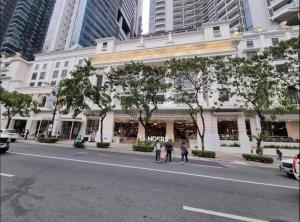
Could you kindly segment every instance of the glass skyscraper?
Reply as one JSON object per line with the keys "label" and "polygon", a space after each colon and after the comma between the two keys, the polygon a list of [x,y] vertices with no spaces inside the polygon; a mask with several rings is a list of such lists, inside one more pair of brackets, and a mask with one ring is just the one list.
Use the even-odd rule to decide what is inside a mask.
{"label": "glass skyscraper", "polygon": [[0,3],[0,46],[1,46],[9,24],[14,11],[18,0],[1,0]]}
{"label": "glass skyscraper", "polygon": [[[34,54],[40,52],[42,48],[48,27],[51,16],[55,2],[55,0],[18,0],[15,9],[12,14],[10,21],[1,46],[1,51],[6,53],[11,54],[18,52],[27,60],[31,60],[34,58]],[[2,16],[1,19],[2,22]]]}
{"label": "glass skyscraper", "polygon": [[53,51],[62,50],[78,46],[86,47],[94,45],[96,39],[108,37],[115,37],[120,40],[132,38],[139,35],[141,31],[141,8],[142,0],[62,0],[56,2],[55,11],[52,16],[43,51]]}

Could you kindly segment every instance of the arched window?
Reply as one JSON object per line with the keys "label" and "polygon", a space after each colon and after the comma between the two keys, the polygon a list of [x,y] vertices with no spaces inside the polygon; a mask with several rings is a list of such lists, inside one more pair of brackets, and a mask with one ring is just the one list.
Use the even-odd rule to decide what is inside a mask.
{"label": "arched window", "polygon": [[47,98],[48,97],[44,96],[40,104],[40,107],[45,107],[47,99]]}

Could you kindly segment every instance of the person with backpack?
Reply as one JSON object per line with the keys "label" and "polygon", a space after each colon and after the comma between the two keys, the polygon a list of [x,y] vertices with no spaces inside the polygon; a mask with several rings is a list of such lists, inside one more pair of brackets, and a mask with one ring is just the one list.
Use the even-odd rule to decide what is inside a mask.
{"label": "person with backpack", "polygon": [[277,146],[276,150],[277,158],[280,162],[282,159],[282,153]]}
{"label": "person with backpack", "polygon": [[172,162],[172,156],[171,158],[172,154],[172,150],[174,152],[173,146],[171,142],[171,140],[170,140],[165,144],[166,158],[165,162],[167,162],[169,159],[169,162]]}
{"label": "person with backpack", "polygon": [[161,145],[159,141],[160,140],[157,140],[155,146],[154,150],[155,152],[155,157],[156,161],[160,161],[161,149]]}
{"label": "person with backpack", "polygon": [[186,142],[182,142],[180,149],[181,149],[181,161],[183,165],[184,161],[184,157],[187,163],[188,161],[188,148],[186,144],[184,143]]}

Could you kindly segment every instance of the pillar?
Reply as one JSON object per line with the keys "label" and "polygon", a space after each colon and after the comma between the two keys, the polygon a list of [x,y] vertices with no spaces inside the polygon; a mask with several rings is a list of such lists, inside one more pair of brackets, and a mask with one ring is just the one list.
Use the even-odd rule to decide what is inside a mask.
{"label": "pillar", "polygon": [[239,141],[241,149],[244,153],[251,153],[251,147],[248,135],[247,134],[246,127],[245,118],[244,114],[237,116],[237,121],[239,137]]}
{"label": "pillar", "polygon": [[143,140],[141,141],[145,140],[145,130],[141,123],[139,121],[138,126],[138,130],[137,139],[139,140]]}
{"label": "pillar", "polygon": [[[205,130],[204,141],[205,149],[208,150],[218,150],[220,147],[220,141],[218,133],[217,118],[218,117],[214,116],[211,112],[206,112],[203,114],[204,118],[206,131]],[[201,118],[199,114],[198,114],[197,118],[197,122],[200,129],[202,132],[202,127]],[[198,149],[201,149],[201,141],[200,137],[197,132],[197,139]]]}
{"label": "pillar", "polygon": [[170,121],[166,122],[166,139],[174,141],[174,123],[173,121]]}
{"label": "pillar", "polygon": [[[113,138],[113,134],[114,120],[114,113],[112,112],[108,112],[110,113],[107,113],[106,117],[103,122],[103,142],[107,142],[111,143]],[[101,138],[100,134],[101,126],[101,120],[98,121],[100,121],[98,130],[95,138],[96,142],[100,142]]]}
{"label": "pillar", "polygon": [[83,115],[81,124],[80,133],[82,135],[86,135],[87,122],[87,118],[88,117],[84,116]]}

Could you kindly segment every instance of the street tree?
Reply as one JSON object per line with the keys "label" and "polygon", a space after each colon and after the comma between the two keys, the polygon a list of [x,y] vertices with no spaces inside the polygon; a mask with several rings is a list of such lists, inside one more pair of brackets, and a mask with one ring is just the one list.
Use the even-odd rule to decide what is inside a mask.
{"label": "street tree", "polygon": [[274,75],[274,67],[270,58],[267,53],[262,53],[264,54],[252,57],[249,59],[238,57],[227,58],[224,63],[223,72],[228,76],[228,80],[227,84],[232,87],[230,93],[236,97],[241,109],[243,109],[251,115],[256,115],[260,118],[261,128],[257,133],[257,135],[253,135],[257,142],[257,154],[263,154],[263,150],[261,143],[268,135],[266,119],[268,114],[273,119],[275,119],[277,114],[293,108],[289,102],[287,91]]}
{"label": "street tree", "polygon": [[11,121],[13,117],[17,115],[17,114],[23,117],[26,117],[30,115],[30,112],[37,113],[41,110],[38,109],[38,103],[32,99],[33,98],[29,95],[23,94],[16,91],[10,92],[0,87],[0,102],[6,110],[1,114],[7,118],[6,129],[10,126]]}
{"label": "street tree", "polygon": [[[196,58],[180,59],[173,59],[167,62],[167,65],[170,70],[170,77],[174,80],[175,98],[172,99],[177,101],[175,103],[181,103],[186,105],[189,110],[189,114],[197,129],[197,132],[201,140],[202,151],[206,150],[205,149],[205,141],[206,126],[204,118],[204,108],[207,101],[211,96],[214,91],[213,83],[215,82],[216,78],[216,74],[214,64],[214,59],[209,57],[194,57]],[[197,121],[197,115],[201,116],[200,117],[200,122]]]}
{"label": "street tree", "polygon": [[145,141],[149,140],[148,139],[148,134],[150,121],[153,115],[153,113],[159,109],[159,104],[163,102],[159,98],[159,94],[166,92],[170,85],[166,80],[166,75],[167,69],[163,66],[154,66],[146,65],[142,63],[133,63],[123,65],[123,67],[119,67],[113,70],[109,75],[109,79],[111,84],[114,89],[115,93],[115,97],[120,101],[121,105],[123,111],[134,118],[138,118],[137,119],[143,127],[145,131]]}
{"label": "street tree", "polygon": [[[265,50],[272,59],[274,61],[278,64],[275,66],[274,75],[282,84],[290,94],[294,101],[298,104],[300,103],[300,93],[299,70],[299,38],[292,38],[285,41],[281,41],[278,45],[269,47]],[[278,63],[279,60],[279,65]]]}
{"label": "street tree", "polygon": [[72,112],[73,112],[73,119],[85,110],[90,110],[92,105],[96,105],[99,109],[97,113],[100,117],[101,126],[100,135],[100,139],[103,143],[103,122],[106,117],[107,113],[113,109],[111,95],[109,88],[109,85],[105,83],[100,86],[96,86],[91,82],[91,78],[97,76],[97,68],[93,67],[90,61],[86,61],[86,65],[78,67],[75,71],[71,72],[71,78],[67,78],[62,81],[60,87],[61,89],[58,96],[64,97],[63,104],[63,108],[62,112],[66,114]]}

